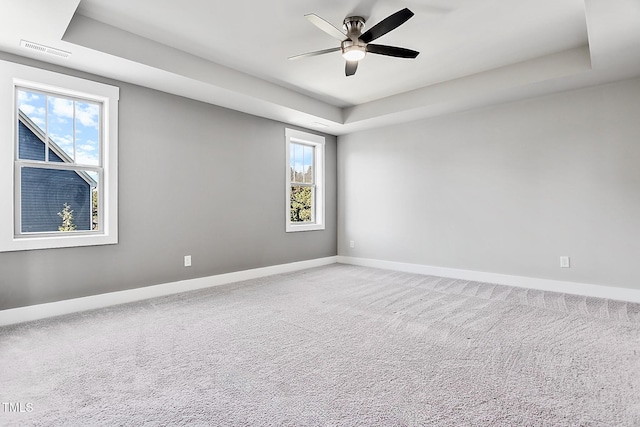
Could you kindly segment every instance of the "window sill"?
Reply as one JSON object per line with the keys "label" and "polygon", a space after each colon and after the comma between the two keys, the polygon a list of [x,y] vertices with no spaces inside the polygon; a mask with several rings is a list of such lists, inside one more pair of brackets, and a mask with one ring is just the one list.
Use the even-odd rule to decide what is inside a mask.
{"label": "window sill", "polygon": [[293,232],[314,231],[321,230],[325,230],[325,224],[317,224],[313,223],[307,224],[295,224],[287,223],[286,228],[286,233]]}
{"label": "window sill", "polygon": [[117,244],[118,240],[116,235],[102,234],[77,234],[79,235],[59,236],[15,237],[5,245],[0,246],[0,252],[5,252],[31,250],[63,248],[102,245]]}

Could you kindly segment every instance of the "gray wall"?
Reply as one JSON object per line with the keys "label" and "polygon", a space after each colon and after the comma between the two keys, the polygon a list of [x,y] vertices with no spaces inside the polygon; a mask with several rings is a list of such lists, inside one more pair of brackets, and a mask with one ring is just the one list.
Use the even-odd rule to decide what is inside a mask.
{"label": "gray wall", "polygon": [[[0,309],[4,309],[153,285],[187,279],[336,255],[336,137],[326,137],[326,230],[285,234],[285,153],[284,124],[132,85],[89,75],[91,79],[120,86],[119,121],[119,245],[0,253]],[[0,58],[58,71],[55,67],[0,53]],[[183,255],[192,255],[193,267],[183,267]],[[67,74],[88,77],[80,73],[62,69]]]}
{"label": "gray wall", "polygon": [[[342,136],[338,141],[339,220],[338,253],[342,255],[462,269],[640,289],[640,155],[640,80],[635,79],[442,117]],[[559,258],[563,254],[571,257],[571,269],[559,269]],[[349,248],[349,240],[354,240],[355,248]]]}

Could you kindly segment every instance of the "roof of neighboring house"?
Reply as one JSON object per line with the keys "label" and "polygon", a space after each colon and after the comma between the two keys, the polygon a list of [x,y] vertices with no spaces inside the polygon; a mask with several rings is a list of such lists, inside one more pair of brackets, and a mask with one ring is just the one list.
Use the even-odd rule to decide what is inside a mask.
{"label": "roof of neighboring house", "polygon": [[[48,147],[65,163],[74,163],[73,159],[58,145],[51,138],[46,136],[45,132],[22,111],[23,110],[18,109],[19,121],[23,123],[29,130],[41,140],[44,145],[48,139]],[[97,183],[90,175],[83,171],[74,171],[92,187],[97,187]]]}

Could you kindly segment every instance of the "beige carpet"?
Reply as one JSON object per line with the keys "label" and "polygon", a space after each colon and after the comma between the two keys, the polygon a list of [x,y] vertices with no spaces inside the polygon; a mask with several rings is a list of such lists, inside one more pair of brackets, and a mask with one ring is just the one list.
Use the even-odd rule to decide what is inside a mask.
{"label": "beige carpet", "polygon": [[640,305],[343,265],[335,265],[0,329],[0,425],[136,425],[333,426],[640,426]]}

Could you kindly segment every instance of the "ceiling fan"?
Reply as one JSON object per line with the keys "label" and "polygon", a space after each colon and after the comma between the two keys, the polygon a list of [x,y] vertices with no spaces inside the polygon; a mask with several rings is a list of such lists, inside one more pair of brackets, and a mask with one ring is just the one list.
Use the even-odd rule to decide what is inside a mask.
{"label": "ceiling fan", "polygon": [[344,32],[322,18],[314,14],[304,15],[310,22],[326,33],[341,41],[341,46],[293,56],[287,59],[292,60],[334,52],[341,51],[346,61],[345,72],[346,76],[351,76],[355,74],[359,61],[365,57],[366,53],[370,53],[402,58],[414,59],[418,56],[419,52],[409,49],[393,46],[373,44],[371,42],[400,26],[415,14],[406,8],[389,16],[362,34],[366,20],[358,15],[345,18],[343,24]]}

